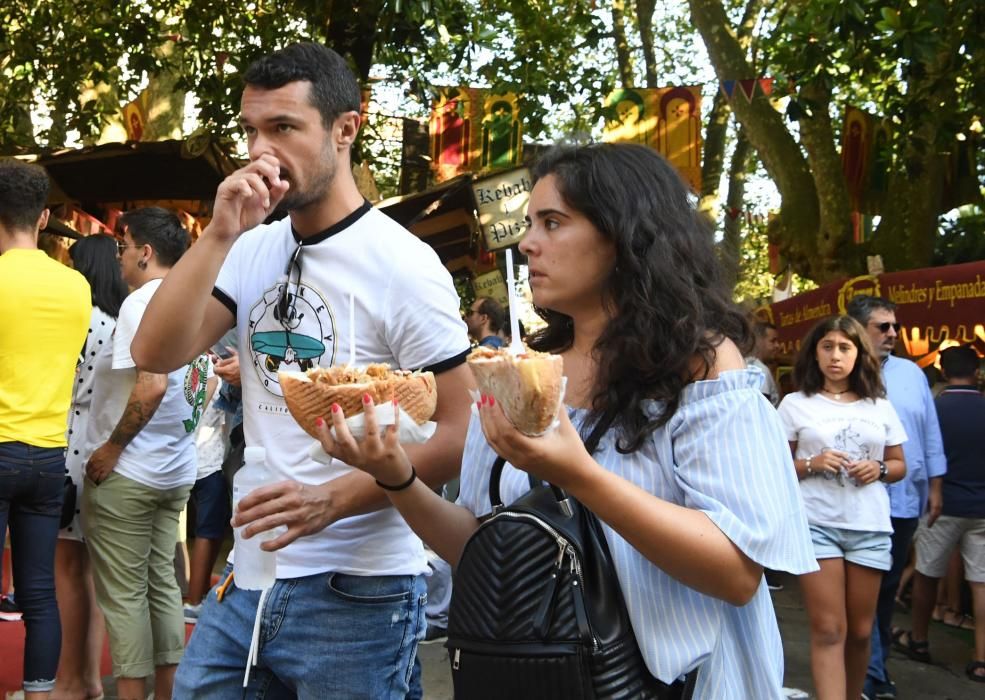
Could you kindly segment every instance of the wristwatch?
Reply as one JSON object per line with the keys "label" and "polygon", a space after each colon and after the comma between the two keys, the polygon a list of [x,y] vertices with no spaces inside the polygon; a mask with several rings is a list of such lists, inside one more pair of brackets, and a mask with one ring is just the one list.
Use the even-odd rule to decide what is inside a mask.
{"label": "wristwatch", "polygon": [[888,476],[889,472],[888,467],[885,462],[880,460],[878,461],[879,467],[879,480],[885,482]]}

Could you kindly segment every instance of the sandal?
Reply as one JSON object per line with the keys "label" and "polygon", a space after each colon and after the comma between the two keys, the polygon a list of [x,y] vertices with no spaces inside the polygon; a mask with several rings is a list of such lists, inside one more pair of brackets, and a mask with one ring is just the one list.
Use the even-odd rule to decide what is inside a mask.
{"label": "sandal", "polygon": [[911,659],[923,663],[931,663],[931,657],[929,653],[929,641],[917,641],[912,638],[912,632],[905,631],[901,631],[893,636],[893,646]]}
{"label": "sandal", "polygon": [[976,671],[985,671],[985,661],[974,660],[968,664],[965,670],[967,676],[970,680],[981,683],[985,683],[985,674],[976,673]]}
{"label": "sandal", "polygon": [[944,612],[939,617],[935,617],[936,620],[949,627],[967,630],[974,630],[974,620],[971,616],[949,608],[944,608]]}

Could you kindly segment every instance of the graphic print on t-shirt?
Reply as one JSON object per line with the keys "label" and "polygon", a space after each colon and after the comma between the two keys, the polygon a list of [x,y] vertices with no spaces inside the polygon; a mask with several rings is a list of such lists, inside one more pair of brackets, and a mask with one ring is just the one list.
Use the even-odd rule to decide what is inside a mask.
{"label": "graphic print on t-shirt", "polygon": [[860,433],[850,425],[843,427],[835,436],[834,449],[847,453],[853,461],[865,460],[869,458],[869,451]]}
{"label": "graphic print on t-shirt", "polygon": [[286,280],[281,280],[265,292],[249,313],[249,349],[252,363],[262,385],[272,394],[279,397],[283,396],[277,377],[278,371],[305,371],[316,366],[332,366],[336,353],[336,332],[334,315],[323,297],[312,287],[300,283],[294,293],[288,293],[287,304],[288,313],[282,318],[278,308],[278,301]]}
{"label": "graphic print on t-shirt", "polygon": [[202,354],[187,366],[183,384],[185,399],[193,409],[191,418],[182,420],[186,433],[193,433],[200,419],[207,395],[208,362],[207,356]]}

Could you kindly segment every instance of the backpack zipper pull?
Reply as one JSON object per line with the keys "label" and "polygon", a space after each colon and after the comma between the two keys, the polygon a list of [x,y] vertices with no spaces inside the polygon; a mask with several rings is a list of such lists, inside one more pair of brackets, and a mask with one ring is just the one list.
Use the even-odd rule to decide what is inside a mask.
{"label": "backpack zipper pull", "polygon": [[455,648],[454,652],[452,664],[452,670],[459,670],[460,664],[460,649]]}
{"label": "backpack zipper pull", "polygon": [[543,639],[547,637],[557,592],[559,586],[566,547],[564,542],[558,542],[558,554],[550,580],[546,583],[543,597],[540,604],[533,616],[533,632]]}

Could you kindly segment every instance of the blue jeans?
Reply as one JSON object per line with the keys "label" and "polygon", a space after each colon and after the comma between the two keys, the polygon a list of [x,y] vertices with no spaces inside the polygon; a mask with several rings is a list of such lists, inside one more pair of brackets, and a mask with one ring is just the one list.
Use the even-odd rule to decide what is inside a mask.
{"label": "blue jeans", "polygon": [[909,548],[919,522],[918,518],[893,518],[891,520],[894,532],[891,539],[892,567],[884,576],[880,589],[871,639],[871,649],[869,665],[867,673],[867,683],[888,681],[885,665],[892,644],[891,631],[896,592],[909,556]]}
{"label": "blue jeans", "polygon": [[17,602],[23,613],[26,633],[23,670],[24,690],[30,692],[42,692],[53,689],[60,651],[61,630],[54,585],[54,555],[61,513],[65,472],[64,448],[41,448],[18,442],[0,442],[0,539],[10,525],[13,578]]}
{"label": "blue jeans", "polygon": [[247,656],[260,592],[243,590],[231,585],[220,603],[213,590],[205,599],[199,619],[177,671],[173,697],[177,700],[192,698],[197,700],[255,698],[403,700],[408,692],[418,641],[424,634],[425,581],[423,576],[356,576],[331,572],[293,579],[279,579],[268,592],[261,620],[257,666],[252,669],[248,686],[242,687]]}

